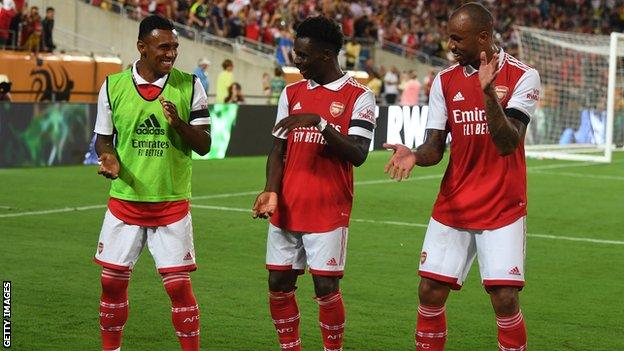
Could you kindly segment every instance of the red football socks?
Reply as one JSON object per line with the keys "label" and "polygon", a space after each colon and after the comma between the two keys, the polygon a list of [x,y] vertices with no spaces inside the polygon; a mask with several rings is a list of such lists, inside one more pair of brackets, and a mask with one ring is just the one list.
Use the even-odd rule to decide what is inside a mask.
{"label": "red football socks", "polygon": [[294,290],[290,292],[269,292],[269,301],[271,316],[277,332],[282,351],[301,351],[301,341],[299,335],[299,324],[300,316]]}
{"label": "red football socks", "polygon": [[316,300],[319,305],[319,322],[325,351],[342,351],[343,340],[345,324],[345,310],[342,297],[341,292],[337,291],[322,297],[317,297]]}
{"label": "red football socks", "polygon": [[107,351],[116,350],[121,346],[121,342],[123,329],[128,317],[128,297],[127,290],[131,272],[103,268],[101,276],[102,293],[100,303],[100,325],[102,345],[102,350]]}
{"label": "red football socks", "polygon": [[419,351],[443,351],[447,335],[445,311],[445,306],[438,307],[434,307],[419,305],[418,310],[418,316],[415,336],[416,350]]}
{"label": "red football socks", "polygon": [[526,350],[527,338],[525,325],[522,313],[520,310],[518,313],[512,316],[497,316],[496,318],[498,329],[498,345],[500,351],[522,351]]}
{"label": "red football socks", "polygon": [[189,272],[176,272],[170,273],[162,274],[163,283],[172,303],[172,321],[181,346],[183,351],[199,351],[199,334],[200,328],[198,304],[192,290]]}

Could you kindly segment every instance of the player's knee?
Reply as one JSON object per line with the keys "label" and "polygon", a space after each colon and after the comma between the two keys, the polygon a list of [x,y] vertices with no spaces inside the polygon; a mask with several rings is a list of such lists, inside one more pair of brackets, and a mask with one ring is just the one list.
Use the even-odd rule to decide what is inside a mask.
{"label": "player's knee", "polygon": [[339,279],[336,277],[330,277],[314,275],[313,277],[316,296],[319,297],[325,296],[339,290]]}
{"label": "player's knee", "polygon": [[125,271],[115,270],[107,268],[104,268],[102,272],[101,279],[102,293],[110,298],[122,298],[126,293],[130,276],[130,271]]}
{"label": "player's knee", "polygon": [[519,302],[518,289],[513,287],[492,287],[489,291],[495,312],[499,315],[509,315],[517,312],[519,308]]}
{"label": "player's knee", "polygon": [[289,274],[289,272],[275,271],[269,271],[269,276],[268,280],[269,290],[276,292],[289,292],[293,290],[296,282],[296,275],[293,280],[292,274]]}
{"label": "player's knee", "polygon": [[446,285],[436,281],[430,279],[422,278],[419,285],[419,299],[422,304],[432,306],[438,306],[444,304],[449,293],[450,287]]}

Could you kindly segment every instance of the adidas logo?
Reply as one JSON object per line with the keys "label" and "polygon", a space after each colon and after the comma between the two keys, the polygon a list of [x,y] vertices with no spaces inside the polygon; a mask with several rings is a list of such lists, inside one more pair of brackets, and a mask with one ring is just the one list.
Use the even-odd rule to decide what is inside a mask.
{"label": "adidas logo", "polygon": [[186,252],[188,253],[184,256],[183,260],[187,261],[188,260],[192,260],[193,258],[190,252]]}
{"label": "adidas logo", "polygon": [[517,266],[513,268],[508,272],[508,274],[513,275],[521,275],[521,273]]}
{"label": "adidas logo", "polygon": [[161,128],[161,126],[154,114],[152,114],[140,124],[135,131],[137,134],[148,135],[165,135],[165,130]]}
{"label": "adidas logo", "polygon": [[326,265],[329,266],[336,266],[338,265],[335,259],[336,258],[332,258],[326,262]]}
{"label": "adidas logo", "polygon": [[297,102],[293,108],[293,111],[297,110],[301,110],[302,108],[300,102]]}
{"label": "adidas logo", "polygon": [[452,102],[464,101],[465,99],[461,93],[462,92],[458,92],[453,98]]}

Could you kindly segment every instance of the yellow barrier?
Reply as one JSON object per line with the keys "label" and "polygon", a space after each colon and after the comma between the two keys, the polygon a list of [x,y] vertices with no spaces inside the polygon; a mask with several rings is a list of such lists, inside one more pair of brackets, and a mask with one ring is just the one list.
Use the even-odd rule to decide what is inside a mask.
{"label": "yellow barrier", "polygon": [[59,54],[41,54],[37,60],[32,54],[24,52],[0,51],[0,74],[6,74],[12,83],[11,93],[13,102],[42,102],[59,101],[82,102],[97,102],[97,96],[101,85],[107,76],[122,70],[121,59]]}

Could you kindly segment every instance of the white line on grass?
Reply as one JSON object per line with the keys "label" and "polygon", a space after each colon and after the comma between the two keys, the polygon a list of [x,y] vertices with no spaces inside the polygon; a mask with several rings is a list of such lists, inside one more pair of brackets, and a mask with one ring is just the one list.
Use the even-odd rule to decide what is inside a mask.
{"label": "white line on grass", "polygon": [[606,180],[620,180],[620,181],[624,180],[623,176],[598,175],[590,174],[577,173],[567,172],[555,172],[536,170],[529,170],[529,173],[553,175],[572,177],[581,178],[586,178]]}
{"label": "white line on grass", "polygon": [[[541,234],[534,234],[530,233],[526,236],[548,239],[572,241],[596,243],[599,244],[603,244],[624,245],[624,241],[608,240],[594,239],[590,238],[561,236]],[[351,221],[356,222],[391,225],[415,227],[426,228],[427,224],[405,222],[393,221],[386,221],[363,219],[351,218]],[[191,207],[203,209],[224,211],[252,213],[250,209],[236,208],[219,206],[201,205],[193,205]]]}
{"label": "white line on grass", "polygon": [[106,208],[106,205],[89,205],[91,206],[72,207],[68,207],[56,209],[37,211],[23,212],[4,214],[0,214],[0,218],[18,217],[36,215],[40,215],[60,213],[69,212],[90,210],[93,209]]}

